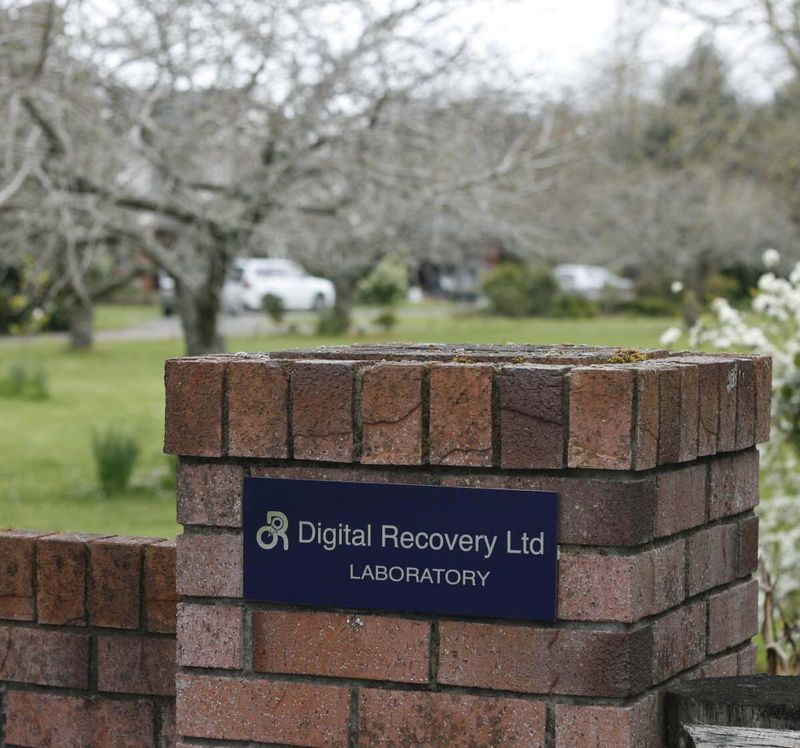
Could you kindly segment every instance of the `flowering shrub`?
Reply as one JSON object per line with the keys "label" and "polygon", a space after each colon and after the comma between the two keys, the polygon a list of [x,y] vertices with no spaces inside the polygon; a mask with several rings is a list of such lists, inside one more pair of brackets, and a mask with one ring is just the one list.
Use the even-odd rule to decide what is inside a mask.
{"label": "flowering shrub", "polygon": [[[781,277],[772,271],[781,261],[776,249],[764,252],[763,260],[767,270],[760,278],[749,309],[740,312],[723,299],[716,299],[711,306],[711,312],[688,331],[689,345],[750,351],[773,356],[773,412],[771,442],[761,447],[762,479],[762,501],[759,509],[760,527],[760,560],[759,579],[762,596],[762,631],[767,652],[768,669],[773,672],[797,672],[800,667],[800,262],[796,265],[787,277]],[[661,344],[671,345],[683,337],[684,333],[680,328],[671,328],[662,335]]]}

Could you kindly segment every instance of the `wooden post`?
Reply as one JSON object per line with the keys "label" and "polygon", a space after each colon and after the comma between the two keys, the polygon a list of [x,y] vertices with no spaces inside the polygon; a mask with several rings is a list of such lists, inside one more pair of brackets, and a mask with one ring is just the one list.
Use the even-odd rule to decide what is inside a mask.
{"label": "wooden post", "polygon": [[745,748],[800,748],[800,677],[748,676],[744,677],[715,678],[688,681],[667,689],[666,712],[669,748]]}

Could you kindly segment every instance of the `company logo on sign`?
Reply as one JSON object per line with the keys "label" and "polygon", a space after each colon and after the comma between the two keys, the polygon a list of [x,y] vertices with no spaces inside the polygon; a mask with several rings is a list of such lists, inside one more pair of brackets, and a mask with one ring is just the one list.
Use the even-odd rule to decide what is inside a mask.
{"label": "company logo on sign", "polygon": [[[283,545],[283,550],[288,550],[289,543],[287,533],[289,523],[287,517],[283,512],[275,511],[269,511],[267,514],[267,524],[259,528],[257,532],[256,539],[258,546],[265,550],[272,550],[276,545],[280,539]],[[266,534],[267,540],[263,539]]]}

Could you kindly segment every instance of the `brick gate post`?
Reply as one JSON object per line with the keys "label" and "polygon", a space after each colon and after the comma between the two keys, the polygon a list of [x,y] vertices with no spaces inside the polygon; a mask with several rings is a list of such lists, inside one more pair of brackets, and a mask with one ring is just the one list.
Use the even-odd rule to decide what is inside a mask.
{"label": "brick gate post", "polygon": [[[771,364],[768,358],[559,346],[518,346],[359,345],[253,355],[215,356],[169,360],[166,366],[166,452],[178,455],[178,518],[185,530],[178,539],[177,724],[180,746],[283,744],[310,746],[452,746],[457,745],[639,748],[663,746],[662,693],[678,679],[753,672],[756,658],[750,640],[757,628],[757,585],[751,578],[757,559],[758,443],[769,438]],[[243,596],[242,492],[245,477],[555,491],[559,501],[557,621],[543,622],[248,601]],[[536,595],[536,580],[520,578],[518,595]]]}

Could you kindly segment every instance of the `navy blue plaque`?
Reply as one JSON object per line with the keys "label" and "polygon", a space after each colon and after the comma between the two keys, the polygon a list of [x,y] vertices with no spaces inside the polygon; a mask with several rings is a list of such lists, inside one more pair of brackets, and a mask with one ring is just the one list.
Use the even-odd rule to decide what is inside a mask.
{"label": "navy blue plaque", "polygon": [[547,621],[556,619],[557,573],[557,493],[540,491],[318,481],[245,477],[243,500],[243,554],[244,596],[246,600],[335,607]]}

